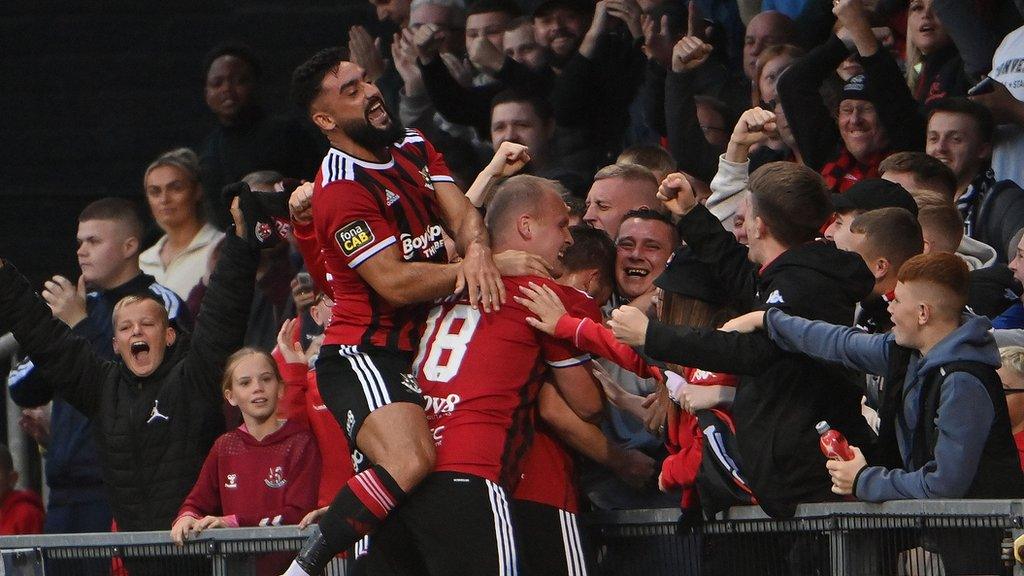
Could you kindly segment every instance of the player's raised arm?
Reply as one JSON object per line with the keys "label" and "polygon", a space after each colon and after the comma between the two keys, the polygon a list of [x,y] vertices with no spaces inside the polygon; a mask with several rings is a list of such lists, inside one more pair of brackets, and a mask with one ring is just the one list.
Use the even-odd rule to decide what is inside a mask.
{"label": "player's raised arm", "polygon": [[500,309],[500,305],[505,303],[506,295],[500,272],[494,262],[490,246],[490,239],[480,213],[453,183],[445,182],[434,182],[435,190],[446,223],[453,234],[457,249],[463,256],[462,267],[460,273],[468,291],[470,305],[475,308],[481,304],[485,311]]}

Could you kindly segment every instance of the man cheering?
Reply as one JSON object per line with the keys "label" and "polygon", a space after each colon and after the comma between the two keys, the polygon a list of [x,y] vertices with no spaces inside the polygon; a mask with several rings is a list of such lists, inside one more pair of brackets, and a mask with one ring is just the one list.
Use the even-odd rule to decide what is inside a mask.
{"label": "man cheering", "polygon": [[[377,87],[366,81],[364,69],[349,61],[339,48],[321,51],[296,69],[293,79],[293,95],[331,144],[311,191],[291,196],[290,206],[297,237],[316,238],[327,277],[320,279],[336,301],[316,369],[324,401],[347,433],[356,465],[363,469],[344,486],[320,521],[320,532],[312,534],[287,574],[318,574],[331,558],[371,531],[434,466],[434,446],[423,411],[420,391],[409,369],[430,301],[467,289],[469,305],[490,312],[505,302],[505,289],[491,255],[487,233],[480,216],[456,186],[440,154],[418,132],[404,129],[387,109]],[[451,231],[463,261],[449,265],[442,229]]]}

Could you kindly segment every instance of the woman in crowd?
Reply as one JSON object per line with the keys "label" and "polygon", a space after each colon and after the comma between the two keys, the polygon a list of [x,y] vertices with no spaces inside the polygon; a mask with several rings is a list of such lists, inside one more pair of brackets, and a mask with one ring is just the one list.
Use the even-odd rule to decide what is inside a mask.
{"label": "woman in crowd", "polygon": [[145,195],[153,217],[164,234],[155,244],[140,255],[140,266],[144,272],[153,276],[157,282],[172,289],[184,299],[207,271],[207,263],[211,253],[224,234],[205,221],[202,206],[203,190],[200,183],[198,158],[194,152],[186,147],[163,153],[146,169],[144,180]]}

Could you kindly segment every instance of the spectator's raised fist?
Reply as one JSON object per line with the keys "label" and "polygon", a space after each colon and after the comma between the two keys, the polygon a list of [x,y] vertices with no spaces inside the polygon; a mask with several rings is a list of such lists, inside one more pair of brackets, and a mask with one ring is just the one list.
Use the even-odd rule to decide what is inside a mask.
{"label": "spectator's raised fist", "polygon": [[493,75],[499,71],[504,64],[505,54],[500,50],[488,39],[486,35],[481,35],[471,40],[467,45],[467,51],[469,59],[473,66],[478,70],[487,74]]}
{"label": "spectator's raised fist", "polygon": [[849,28],[868,22],[869,16],[867,9],[864,5],[863,0],[834,0],[832,12],[837,18],[842,26]]}
{"label": "spectator's raised fist", "polygon": [[766,139],[771,134],[777,131],[775,113],[756,107],[744,112],[738,120],[731,138],[733,142],[739,145],[749,147]]}
{"label": "spectator's raised fist", "polygon": [[698,202],[692,186],[684,173],[677,172],[668,175],[659,187],[657,196],[671,213],[677,216],[686,215]]}
{"label": "spectator's raised fist", "polygon": [[706,62],[713,50],[712,46],[695,36],[686,36],[678,41],[673,49],[672,60],[672,71],[678,73],[690,72]]}
{"label": "spectator's raised fist", "polygon": [[521,171],[526,164],[531,160],[528,147],[517,143],[506,141],[501,144],[487,167],[492,177],[509,177]]}
{"label": "spectator's raised fist", "polygon": [[427,63],[437,56],[445,38],[445,33],[438,25],[432,24],[422,24],[413,31],[412,40],[421,62]]}

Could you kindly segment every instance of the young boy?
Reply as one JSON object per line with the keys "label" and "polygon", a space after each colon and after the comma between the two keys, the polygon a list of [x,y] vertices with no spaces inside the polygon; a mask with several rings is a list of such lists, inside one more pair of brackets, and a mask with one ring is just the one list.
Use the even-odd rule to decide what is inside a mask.
{"label": "young boy", "polygon": [[[879,443],[883,450],[897,448],[903,462],[900,469],[869,465],[856,446],[853,460],[827,462],[833,492],[872,502],[903,499],[972,498],[1016,498],[1024,494],[1024,478],[1014,442],[1003,387],[996,372],[1001,360],[986,318],[963,313],[968,293],[969,274],[966,264],[952,253],[915,255],[901,266],[893,300],[888,304],[894,326],[890,333],[868,335],[856,329],[790,316],[776,309],[754,312],[730,322],[725,328],[743,332],[763,328],[774,342],[787,352],[801,353],[822,361],[835,362],[887,379],[883,390],[866,385],[868,397],[878,405],[882,428],[892,430],[892,435],[880,434]],[[999,572],[999,536],[990,541],[984,533],[972,536],[958,530],[938,536],[937,548],[962,551],[944,555],[947,574]]]}

